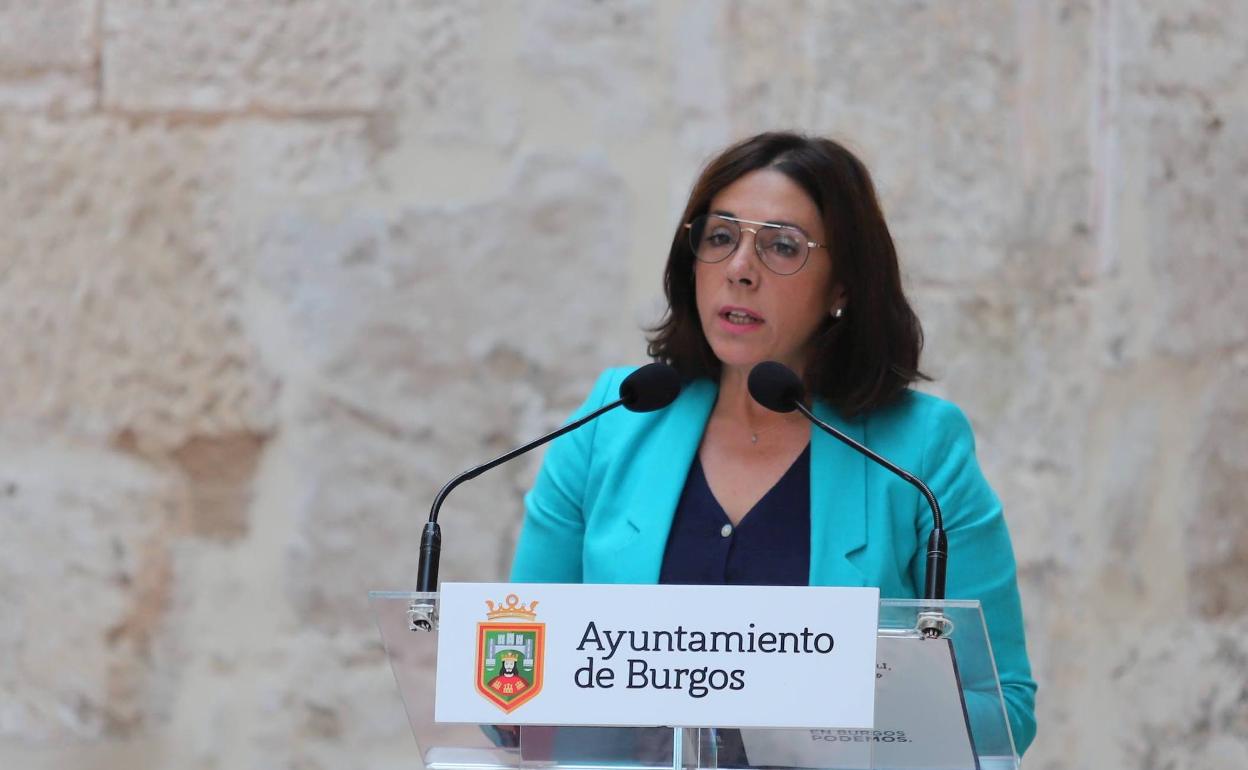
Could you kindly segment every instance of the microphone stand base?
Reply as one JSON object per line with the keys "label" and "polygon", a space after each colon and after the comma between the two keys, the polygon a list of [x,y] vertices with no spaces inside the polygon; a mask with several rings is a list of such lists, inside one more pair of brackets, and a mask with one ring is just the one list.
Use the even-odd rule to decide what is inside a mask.
{"label": "microphone stand base", "polygon": [[409,630],[415,632],[430,632],[435,631],[438,625],[437,598],[423,598],[412,601],[407,612],[409,620]]}
{"label": "microphone stand base", "polygon": [[936,638],[947,637],[953,632],[954,624],[942,612],[929,610],[919,614],[916,623],[916,628],[924,638]]}

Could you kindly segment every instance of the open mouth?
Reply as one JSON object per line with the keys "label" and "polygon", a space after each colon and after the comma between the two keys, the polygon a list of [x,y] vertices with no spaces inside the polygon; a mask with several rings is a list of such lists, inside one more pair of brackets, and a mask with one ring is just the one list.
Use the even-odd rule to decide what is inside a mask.
{"label": "open mouth", "polygon": [[763,323],[763,319],[743,310],[737,309],[727,309],[720,312],[720,317],[724,319],[731,324],[738,325],[746,325]]}

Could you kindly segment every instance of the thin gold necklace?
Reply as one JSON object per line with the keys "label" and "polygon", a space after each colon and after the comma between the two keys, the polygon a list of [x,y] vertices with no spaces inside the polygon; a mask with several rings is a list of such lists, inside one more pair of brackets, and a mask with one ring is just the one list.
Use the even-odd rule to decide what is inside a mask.
{"label": "thin gold necklace", "polygon": [[758,443],[759,435],[767,432],[778,426],[771,426],[770,427],[758,432],[751,432],[750,437],[751,442],[754,446]]}
{"label": "thin gold necklace", "polygon": [[757,445],[759,436],[786,424],[791,421],[783,418],[781,421],[760,431],[750,431],[751,442],[753,445]]}

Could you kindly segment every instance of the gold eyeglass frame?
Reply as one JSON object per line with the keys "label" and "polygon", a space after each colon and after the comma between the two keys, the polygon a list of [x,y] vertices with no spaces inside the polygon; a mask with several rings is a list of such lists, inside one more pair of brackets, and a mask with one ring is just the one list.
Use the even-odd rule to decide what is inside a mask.
{"label": "gold eyeglass frame", "polygon": [[[826,249],[828,245],[809,240],[804,240],[808,250],[805,260],[800,267],[790,273],[781,273],[777,271],[768,263],[760,249],[757,238],[760,229],[764,228],[794,230],[805,238],[809,239],[809,235],[803,230],[795,225],[781,224],[744,219],[720,214],[708,214],[701,215],[690,222],[684,223],[683,228],[692,234],[692,225],[699,219],[712,217],[736,223],[741,231],[749,231],[754,237],[754,251],[760,262],[770,271],[777,275],[784,276],[793,275],[801,271],[809,261],[809,249],[820,248]],[[711,261],[703,260],[698,257],[698,250],[690,243],[695,258],[707,264],[717,264],[730,258],[741,244],[740,239],[731,251],[719,260]],[[756,225],[757,227],[742,227],[743,224]]]}

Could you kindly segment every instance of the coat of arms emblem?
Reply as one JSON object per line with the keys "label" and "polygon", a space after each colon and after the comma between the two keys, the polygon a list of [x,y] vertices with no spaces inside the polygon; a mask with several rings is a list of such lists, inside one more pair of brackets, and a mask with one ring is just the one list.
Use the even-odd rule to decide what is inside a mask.
{"label": "coat of arms emblem", "polygon": [[535,622],[537,601],[524,605],[516,594],[509,594],[501,604],[487,600],[487,622],[478,622],[476,669],[476,690],[505,712],[509,713],[536,696],[542,689],[545,624]]}

